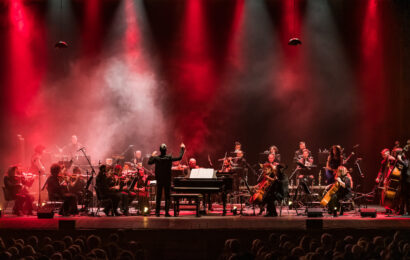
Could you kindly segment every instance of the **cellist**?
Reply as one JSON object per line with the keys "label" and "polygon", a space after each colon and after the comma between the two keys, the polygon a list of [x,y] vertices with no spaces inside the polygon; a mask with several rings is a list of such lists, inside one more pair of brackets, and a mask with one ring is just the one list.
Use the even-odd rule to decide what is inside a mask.
{"label": "cellist", "polygon": [[267,209],[266,217],[274,217],[278,216],[275,205],[276,200],[280,201],[283,197],[282,185],[280,181],[283,179],[283,175],[280,165],[277,163],[271,164],[266,162],[263,166],[262,180],[258,184],[256,187],[257,189],[256,193],[254,194],[255,198],[259,192],[260,201],[261,213],[265,205]]}
{"label": "cellist", "polygon": [[337,170],[337,174],[335,179],[335,183],[333,184],[332,188],[335,186],[339,186],[338,187],[337,191],[333,194],[332,195],[330,200],[328,204],[329,210],[330,214],[333,210],[337,210],[336,211],[340,208],[340,201],[348,200],[352,197],[352,193],[351,189],[352,185],[351,180],[348,175],[348,171],[346,167],[342,166],[339,166]]}

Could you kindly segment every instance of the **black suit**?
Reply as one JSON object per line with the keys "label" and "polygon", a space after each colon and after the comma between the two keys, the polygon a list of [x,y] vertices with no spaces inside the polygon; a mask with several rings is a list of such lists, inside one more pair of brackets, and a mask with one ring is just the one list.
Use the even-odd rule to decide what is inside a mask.
{"label": "black suit", "polygon": [[179,157],[173,157],[169,155],[163,154],[159,156],[150,156],[148,163],[149,165],[155,164],[155,175],[157,183],[156,209],[156,214],[159,214],[160,210],[162,191],[164,188],[165,198],[165,211],[167,215],[169,211],[170,197],[171,176],[171,172],[172,162],[181,160],[185,149],[181,148]]}
{"label": "black suit", "polygon": [[106,205],[104,209],[104,213],[108,214],[111,209],[113,213],[113,215],[117,213],[117,209],[120,201],[121,200],[121,196],[119,192],[111,190],[110,187],[114,186],[112,178],[107,177],[105,172],[101,172],[97,175],[96,182],[96,188],[98,189],[99,193],[102,198],[100,199],[107,199],[111,200],[112,204]]}
{"label": "black suit", "polygon": [[53,201],[62,200],[63,202],[63,206],[60,212],[61,215],[78,214],[77,205],[77,201],[75,195],[71,193],[69,193],[67,187],[61,185],[59,180],[57,176],[50,175],[46,181],[46,184],[49,197],[49,200]]}
{"label": "black suit", "polygon": [[398,163],[402,164],[403,168],[401,172],[401,179],[400,196],[400,200],[399,213],[402,214],[406,214],[404,213],[410,214],[410,166],[409,159],[405,158],[401,160],[398,160]]}

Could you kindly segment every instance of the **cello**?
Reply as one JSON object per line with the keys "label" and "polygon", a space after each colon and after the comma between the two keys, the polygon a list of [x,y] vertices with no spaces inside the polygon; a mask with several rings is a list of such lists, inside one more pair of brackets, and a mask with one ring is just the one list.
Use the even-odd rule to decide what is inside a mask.
{"label": "cello", "polygon": [[[324,207],[328,205],[334,194],[336,194],[340,187],[340,185],[339,181],[336,180],[334,183],[322,199],[320,203]],[[342,175],[347,176],[347,171],[346,167],[342,166],[339,166],[337,170],[337,174],[341,173]]]}
{"label": "cello", "polygon": [[[264,177],[261,182],[258,183],[257,187],[257,191],[250,197],[249,202],[254,204],[257,203],[262,203],[265,198],[267,193],[269,189],[272,185],[278,178],[277,177],[277,169],[275,166],[268,163],[263,164],[263,171]],[[273,178],[269,176],[273,173],[274,174]]]}

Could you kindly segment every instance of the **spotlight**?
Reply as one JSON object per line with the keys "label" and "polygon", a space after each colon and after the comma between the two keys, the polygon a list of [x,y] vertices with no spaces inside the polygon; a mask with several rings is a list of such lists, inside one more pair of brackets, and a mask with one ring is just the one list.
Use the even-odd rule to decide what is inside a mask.
{"label": "spotlight", "polygon": [[144,207],[143,211],[145,215],[148,211],[148,207]]}
{"label": "spotlight", "polygon": [[302,44],[301,40],[298,38],[292,38],[288,41],[288,45],[290,45],[294,46]]}
{"label": "spotlight", "polygon": [[289,201],[288,204],[290,206],[294,203],[291,201]]}
{"label": "spotlight", "polygon": [[64,41],[58,41],[55,45],[54,44],[55,48],[60,49],[68,48],[68,44]]}

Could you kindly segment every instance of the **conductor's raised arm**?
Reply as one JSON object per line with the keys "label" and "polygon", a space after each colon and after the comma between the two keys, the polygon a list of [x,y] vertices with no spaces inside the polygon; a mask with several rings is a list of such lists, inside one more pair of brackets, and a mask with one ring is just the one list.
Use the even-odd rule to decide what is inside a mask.
{"label": "conductor's raised arm", "polygon": [[180,146],[181,147],[180,154],[178,157],[172,157],[171,160],[174,161],[178,161],[182,160],[183,155],[184,155],[185,150],[185,146],[182,142]]}

